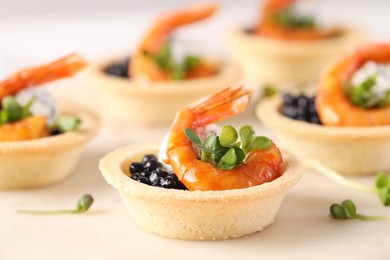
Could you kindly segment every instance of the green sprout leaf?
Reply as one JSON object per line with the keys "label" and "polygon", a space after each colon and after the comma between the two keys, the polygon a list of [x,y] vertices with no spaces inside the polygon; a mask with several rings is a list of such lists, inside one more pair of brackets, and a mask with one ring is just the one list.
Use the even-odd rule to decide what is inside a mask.
{"label": "green sprout leaf", "polygon": [[390,182],[386,172],[381,172],[377,175],[375,184],[377,193],[379,198],[383,205],[388,206],[390,205]]}
{"label": "green sprout leaf", "polygon": [[234,168],[237,161],[237,156],[235,150],[235,148],[231,147],[233,148],[229,148],[229,149],[221,159],[217,167],[223,169],[230,170]]}
{"label": "green sprout leaf", "polygon": [[77,130],[78,126],[81,124],[81,120],[78,118],[73,116],[67,115],[60,115],[56,120],[54,124],[55,124],[55,127],[59,129],[61,133],[63,133]]}
{"label": "green sprout leaf", "polygon": [[283,26],[284,27],[292,29],[315,28],[316,24],[314,17],[300,14],[296,12],[293,8],[287,8],[279,12],[275,12],[272,17],[274,21]]}
{"label": "green sprout leaf", "polygon": [[200,64],[201,58],[197,56],[193,55],[188,55],[180,62],[175,62],[172,55],[171,46],[167,41],[162,47],[159,53],[154,54],[149,52],[144,52],[144,56],[145,55],[153,60],[161,69],[166,71],[171,74],[172,78],[175,80],[180,80],[184,79],[188,72],[190,70],[194,68]]}
{"label": "green sprout leaf", "polygon": [[30,99],[28,103],[26,105],[22,106],[16,101],[15,97],[11,96],[6,96],[1,100],[1,105],[2,109],[0,111],[0,125],[3,124],[15,122],[19,121],[31,115],[31,113],[30,109],[32,105],[34,102],[34,98]]}
{"label": "green sprout leaf", "polygon": [[331,205],[330,209],[330,213],[329,217],[334,219],[341,220],[355,219],[366,220],[390,220],[390,216],[368,216],[360,214],[357,213],[356,207],[354,203],[350,200],[346,200],[341,203],[342,204],[338,204],[336,203]]}
{"label": "green sprout leaf", "polygon": [[261,149],[267,149],[271,147],[272,143],[272,142],[269,138],[262,136],[257,136],[252,142],[249,149],[249,152],[254,150]]}
{"label": "green sprout leaf", "polygon": [[18,213],[27,214],[48,215],[61,214],[80,214],[86,212],[92,205],[94,201],[93,197],[89,194],[84,194],[78,201],[76,207],[76,209],[66,210],[43,211],[37,210],[19,210],[17,211]]}
{"label": "green sprout leaf", "polygon": [[255,137],[255,133],[252,127],[250,126],[243,126],[239,131],[240,138],[242,143],[242,148],[245,153],[249,152],[250,146],[252,142]]}
{"label": "green sprout leaf", "polygon": [[[205,162],[210,163],[222,169],[230,170],[243,163],[244,163],[247,153],[257,149],[268,149],[272,144],[271,140],[265,137],[260,136],[256,136],[251,126],[243,126],[238,133],[236,129],[228,124],[222,128],[221,134],[219,137],[214,133],[210,134],[203,143],[193,130],[186,128],[184,131],[188,139],[200,149],[200,159]],[[241,141],[237,141],[239,136],[240,136]]]}
{"label": "green sprout leaf", "polygon": [[219,138],[221,145],[225,147],[234,147],[238,138],[238,134],[234,127],[230,126],[231,125],[227,125],[223,127],[222,130],[221,134]]}
{"label": "green sprout leaf", "polygon": [[184,131],[186,135],[190,140],[190,141],[194,143],[195,145],[200,146],[202,145],[201,142],[200,138],[197,135],[194,131],[188,128],[187,127]]}

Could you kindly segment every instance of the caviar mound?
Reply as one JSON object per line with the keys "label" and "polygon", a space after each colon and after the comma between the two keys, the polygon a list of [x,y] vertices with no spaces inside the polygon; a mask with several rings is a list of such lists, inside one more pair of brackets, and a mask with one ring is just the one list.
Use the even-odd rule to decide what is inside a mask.
{"label": "caviar mound", "polygon": [[299,94],[295,95],[291,93],[284,93],[283,98],[283,103],[281,107],[281,113],[286,116],[290,118],[311,123],[317,124],[321,124],[315,105],[315,96],[310,97],[303,94]]}
{"label": "caviar mound", "polygon": [[175,173],[164,168],[162,163],[158,161],[157,157],[152,154],[148,154],[143,157],[142,162],[135,162],[131,163],[129,168],[131,175],[131,179],[135,180],[142,183],[152,186],[171,189],[178,189],[185,190],[187,189],[178,179]]}
{"label": "caviar mound", "polygon": [[128,75],[130,58],[125,58],[125,59],[118,61],[112,63],[107,66],[104,70],[108,75],[120,77],[125,78],[130,78],[129,73]]}
{"label": "caviar mound", "polygon": [[296,184],[303,174],[302,170],[294,156],[284,151],[283,155],[285,159],[285,170],[282,176],[271,182],[249,188],[217,191],[194,191],[170,189],[164,189],[143,184],[131,179],[129,169],[130,163],[140,161],[144,155],[157,152],[159,144],[139,144],[122,148],[110,153],[101,159],[99,166],[100,171],[107,182],[117,189],[129,211],[134,222],[146,230],[159,235],[174,238],[194,240],[211,240],[235,238],[254,233],[260,231],[272,223],[287,190]]}

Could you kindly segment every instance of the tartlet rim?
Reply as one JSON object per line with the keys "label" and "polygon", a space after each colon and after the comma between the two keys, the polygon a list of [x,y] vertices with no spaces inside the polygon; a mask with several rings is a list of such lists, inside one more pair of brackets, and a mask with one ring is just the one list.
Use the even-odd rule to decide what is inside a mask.
{"label": "tartlet rim", "polygon": [[343,137],[343,141],[349,140],[352,141],[372,139],[390,139],[390,125],[386,126],[355,127],[325,126],[289,118],[280,113],[280,108],[282,104],[282,99],[280,96],[276,96],[260,101],[255,108],[255,113],[260,120],[264,122],[272,128],[276,128],[281,131],[292,133],[299,136],[303,136],[308,139],[316,139],[320,138],[323,140],[336,141]]}
{"label": "tartlet rim", "polygon": [[98,116],[91,109],[72,101],[63,99],[58,101],[60,114],[69,114],[79,116],[82,122],[77,130],[75,131],[64,133],[53,136],[49,136],[31,140],[0,142],[0,155],[11,155],[32,154],[41,151],[54,150],[59,148],[64,149],[69,149],[73,147],[81,145],[85,143],[96,135],[101,127],[101,122]]}
{"label": "tartlet rim", "polygon": [[303,175],[303,171],[296,157],[287,151],[283,151],[283,157],[286,164],[286,169],[282,176],[270,182],[248,188],[216,191],[194,191],[170,189],[155,187],[140,183],[132,179],[123,172],[120,165],[130,162],[129,158],[134,157],[139,153],[146,154],[158,150],[158,143],[147,143],[143,144],[136,144],[120,148],[108,154],[99,161],[99,168],[103,176],[110,185],[121,192],[127,193],[139,198],[155,200],[171,199],[175,199],[176,202],[181,201],[192,201],[196,202],[205,201],[227,201],[236,202],[249,199],[254,200],[261,198],[267,198],[286,191],[295,185]]}

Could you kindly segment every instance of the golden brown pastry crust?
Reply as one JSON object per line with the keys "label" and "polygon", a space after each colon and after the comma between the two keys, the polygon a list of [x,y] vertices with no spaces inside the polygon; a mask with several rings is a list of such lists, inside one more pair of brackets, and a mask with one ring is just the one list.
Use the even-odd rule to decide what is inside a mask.
{"label": "golden brown pastry crust", "polygon": [[102,108],[101,109],[107,121],[114,123],[124,124],[136,122],[142,124],[154,124],[167,123],[172,121],[178,109],[196,100],[209,95],[229,86],[233,86],[237,84],[241,78],[241,72],[237,67],[230,63],[226,62],[222,63],[213,61],[208,62],[220,63],[220,72],[214,76],[210,77],[180,81],[158,82],[138,81],[107,75],[103,70],[116,58],[111,58],[106,61],[93,65],[86,69],[85,74],[90,83],[96,88],[98,100]]}
{"label": "golden brown pastry crust", "polygon": [[278,209],[284,197],[286,191],[298,182],[302,175],[302,171],[296,159],[289,153],[283,152],[286,168],[284,174],[274,181],[250,188],[219,191],[188,191],[158,188],[139,183],[129,178],[128,165],[134,161],[140,161],[143,155],[157,152],[158,144],[140,144],[122,148],[111,153],[101,159],[99,168],[107,182],[119,191],[134,221],[143,228],[151,232],[164,236],[175,238],[195,240],[210,240],[234,238],[258,232],[273,222]]}
{"label": "golden brown pastry crust", "polygon": [[359,43],[365,38],[362,32],[353,28],[348,29],[344,29],[344,33],[339,36],[317,41],[287,41],[265,37],[254,34],[250,34],[241,29],[235,29],[230,31],[227,35],[227,41],[236,60],[241,64],[247,81],[256,84],[282,84],[291,83],[306,84],[316,82],[322,70],[326,65],[330,59],[345,49]]}
{"label": "golden brown pastry crust", "polygon": [[16,189],[36,187],[54,183],[67,177],[73,170],[80,156],[84,144],[94,136],[96,135],[100,127],[100,123],[98,117],[93,113],[84,107],[71,102],[60,102],[59,109],[61,114],[68,114],[77,116],[83,121],[77,131],[33,140],[9,142],[0,142],[0,189]]}
{"label": "golden brown pastry crust", "polygon": [[262,101],[256,108],[256,114],[265,125],[275,132],[282,145],[293,153],[304,162],[309,159],[317,160],[327,167],[345,175],[365,175],[375,173],[381,170],[390,169],[390,126],[360,127],[331,127],[313,124],[288,118],[279,112],[282,102],[281,98],[273,98]]}

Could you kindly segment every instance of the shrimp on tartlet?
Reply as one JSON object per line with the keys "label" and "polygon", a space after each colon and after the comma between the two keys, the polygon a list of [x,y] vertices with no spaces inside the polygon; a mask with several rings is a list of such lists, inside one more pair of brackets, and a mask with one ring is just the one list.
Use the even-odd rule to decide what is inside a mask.
{"label": "shrimp on tartlet", "polygon": [[[209,124],[214,123],[243,112],[249,103],[250,99],[250,92],[241,88],[227,88],[217,93],[198,105],[186,107],[179,110],[168,134],[165,163],[169,164],[182,183],[190,190],[221,190],[245,188],[269,182],[281,176],[283,169],[283,161],[281,153],[272,141],[265,137],[256,137],[251,127],[247,126],[240,129],[241,142],[237,142],[238,133],[230,126],[224,127],[220,136],[210,135],[203,144],[194,137],[195,133],[203,132]],[[194,147],[194,143],[199,148]]]}
{"label": "shrimp on tartlet", "polygon": [[164,81],[182,79],[189,79],[216,75],[218,71],[214,64],[210,64],[199,58],[194,56],[187,56],[184,62],[181,66],[176,66],[170,58],[169,36],[177,28],[203,20],[213,15],[218,9],[218,5],[214,4],[204,4],[189,7],[166,14],[157,19],[153,26],[144,38],[135,54],[130,61],[129,74],[133,79],[141,79],[153,81]]}

